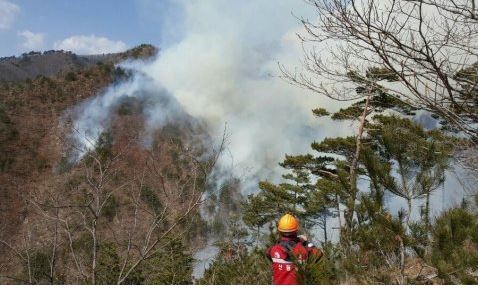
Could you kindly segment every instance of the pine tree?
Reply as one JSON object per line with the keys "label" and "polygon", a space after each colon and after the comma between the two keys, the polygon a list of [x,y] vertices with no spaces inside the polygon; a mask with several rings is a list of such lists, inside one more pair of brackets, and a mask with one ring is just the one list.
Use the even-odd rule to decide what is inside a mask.
{"label": "pine tree", "polygon": [[462,207],[458,207],[445,212],[437,219],[432,231],[433,239],[431,257],[431,263],[437,267],[439,276],[444,279],[446,283],[461,284],[478,284],[478,219],[475,212],[474,215],[469,209]]}
{"label": "pine tree", "polygon": [[[404,268],[407,248],[414,248],[417,241],[415,236],[417,228],[413,228],[410,220],[411,202],[415,199],[423,199],[425,213],[417,225],[423,225],[425,235],[425,249],[429,249],[431,221],[429,214],[429,203],[431,193],[443,184],[444,172],[447,168],[453,140],[438,131],[427,131],[410,120],[396,116],[375,115],[365,127],[356,168],[357,180],[369,180],[369,187],[353,190],[351,182],[351,168],[356,155],[356,137],[334,138],[327,138],[320,142],[314,142],[311,147],[318,155],[311,154],[292,156],[286,155],[285,159],[280,165],[291,172],[284,176],[284,182],[277,184],[266,182],[260,183],[260,192],[249,197],[245,205],[247,225],[259,228],[277,219],[281,213],[290,212],[300,217],[305,227],[310,228],[318,224],[324,231],[324,238],[326,237],[327,219],[338,217],[342,209],[344,221],[340,223],[341,229],[339,255],[342,268],[357,281],[372,283],[371,274],[381,274],[380,282],[405,282]],[[407,213],[400,212],[394,217],[384,205],[384,198],[389,193],[403,198],[410,205]]]}
{"label": "pine tree", "polygon": [[250,245],[247,231],[236,217],[232,217],[228,222],[227,231],[222,239],[214,244],[219,248],[219,252],[213,262],[206,270],[203,278],[199,280],[198,284],[218,284],[222,285],[227,284],[255,284],[270,284],[272,275],[270,263],[261,249],[257,248],[248,250]]}

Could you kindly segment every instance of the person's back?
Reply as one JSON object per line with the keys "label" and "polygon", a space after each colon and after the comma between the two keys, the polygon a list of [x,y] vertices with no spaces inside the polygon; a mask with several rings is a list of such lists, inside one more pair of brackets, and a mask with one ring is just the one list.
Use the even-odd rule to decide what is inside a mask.
{"label": "person's back", "polygon": [[279,222],[278,228],[282,236],[279,242],[267,250],[267,256],[272,261],[273,277],[273,284],[280,285],[284,285],[299,284],[301,280],[298,276],[296,264],[304,263],[311,255],[318,259],[322,256],[322,252],[312,244],[308,242],[304,238],[297,236],[298,225],[297,221],[293,216],[286,214]]}

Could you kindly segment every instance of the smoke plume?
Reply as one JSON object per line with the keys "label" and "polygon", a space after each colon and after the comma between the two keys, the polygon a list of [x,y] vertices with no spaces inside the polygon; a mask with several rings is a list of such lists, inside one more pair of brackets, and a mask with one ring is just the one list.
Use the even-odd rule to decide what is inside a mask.
{"label": "smoke plume", "polygon": [[311,109],[321,106],[334,110],[339,106],[329,100],[320,98],[307,91],[291,86],[278,77],[278,60],[290,67],[299,66],[297,61],[301,51],[295,34],[300,24],[290,12],[306,14],[307,5],[298,1],[245,1],[238,5],[231,5],[230,1],[216,0],[212,1],[179,1],[183,11],[179,26],[185,31],[178,31],[182,36],[180,41],[162,50],[155,60],[147,63],[139,62],[121,64],[135,74],[131,80],[111,87],[102,95],[94,98],[81,106],[75,126],[79,133],[76,139],[84,147],[91,149],[99,135],[108,125],[109,112],[124,96],[166,98],[169,102],[157,102],[148,110],[147,125],[150,129],[159,128],[167,122],[181,117],[182,112],[206,123],[211,137],[219,139],[226,123],[229,136],[228,145],[228,155],[223,155],[219,164],[219,169],[233,172],[235,176],[242,177],[244,186],[251,191],[255,188],[259,179],[273,179],[280,177],[278,164],[286,153],[290,154],[308,152],[312,141],[321,139],[326,136],[335,136],[350,132],[350,126],[341,127],[327,119],[317,119],[312,116]]}

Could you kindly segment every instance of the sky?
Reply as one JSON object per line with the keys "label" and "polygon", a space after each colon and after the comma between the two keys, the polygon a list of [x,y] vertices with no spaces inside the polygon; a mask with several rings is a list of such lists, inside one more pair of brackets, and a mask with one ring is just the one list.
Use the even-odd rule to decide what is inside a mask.
{"label": "sky", "polygon": [[105,0],[97,1],[91,0],[73,1],[51,0],[46,1],[34,0],[0,0],[0,56],[18,55],[24,52],[33,50],[66,49],[82,54],[104,53],[120,51],[144,43],[148,43],[162,47],[170,45],[181,38],[181,21],[176,21],[181,18],[182,9],[175,0],[131,0],[123,1]]}

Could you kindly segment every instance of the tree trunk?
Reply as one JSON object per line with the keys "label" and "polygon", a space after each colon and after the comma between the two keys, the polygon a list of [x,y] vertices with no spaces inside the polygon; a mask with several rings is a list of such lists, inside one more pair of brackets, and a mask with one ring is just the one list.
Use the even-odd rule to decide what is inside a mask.
{"label": "tree trunk", "polygon": [[405,250],[403,240],[401,237],[398,237],[400,246],[400,270],[401,280],[401,284],[404,284],[404,280],[405,260]]}
{"label": "tree trunk", "polygon": [[357,135],[356,140],[356,147],[354,156],[351,164],[350,171],[349,176],[350,174],[350,188],[351,194],[348,205],[347,214],[345,218],[347,230],[350,230],[352,223],[355,210],[355,203],[357,196],[357,183],[356,170],[358,163],[362,143],[362,137],[365,125],[368,109],[369,104],[370,94],[367,94],[364,110],[361,117]]}
{"label": "tree trunk", "polygon": [[427,244],[425,248],[425,255],[427,255],[428,254],[430,250],[431,238],[431,232],[430,213],[430,199],[431,193],[426,193],[425,211],[424,215],[425,223],[425,227],[427,234]]}
{"label": "tree trunk", "polygon": [[427,193],[426,196],[425,211],[424,215],[425,223],[427,231],[429,230],[430,226],[430,193]]}
{"label": "tree trunk", "polygon": [[256,244],[256,248],[260,247],[259,246],[260,229],[259,225],[257,228],[257,235]]}
{"label": "tree trunk", "polygon": [[342,242],[342,222],[340,210],[340,199],[338,195],[338,194],[335,195],[336,201],[336,206],[338,218],[339,226],[339,241]]}
{"label": "tree trunk", "polygon": [[92,270],[92,284],[95,285],[96,283],[96,274],[97,256],[97,246],[96,227],[96,218],[93,222],[92,232],[93,240],[93,249]]}
{"label": "tree trunk", "polygon": [[412,207],[412,200],[409,196],[407,199],[408,212],[407,215],[406,223],[407,227],[409,227],[409,223],[411,215]]}
{"label": "tree trunk", "polygon": [[[56,219],[55,224],[54,237],[52,253],[50,264],[50,282],[52,285],[54,284],[55,270],[56,257],[58,238],[58,220],[57,220]],[[58,219],[58,213],[58,209],[56,209],[56,218]]]}

